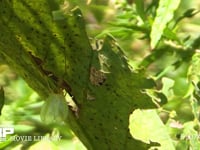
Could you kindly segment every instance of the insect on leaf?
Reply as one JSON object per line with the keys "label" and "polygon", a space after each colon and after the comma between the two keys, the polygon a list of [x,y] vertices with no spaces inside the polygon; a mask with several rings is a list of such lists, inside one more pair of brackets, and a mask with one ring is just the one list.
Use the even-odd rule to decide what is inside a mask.
{"label": "insect on leaf", "polygon": [[41,118],[44,122],[48,124],[57,122],[61,122],[65,120],[67,116],[68,112],[68,108],[67,103],[63,95],[57,94],[50,94],[46,101],[45,102],[41,110]]}

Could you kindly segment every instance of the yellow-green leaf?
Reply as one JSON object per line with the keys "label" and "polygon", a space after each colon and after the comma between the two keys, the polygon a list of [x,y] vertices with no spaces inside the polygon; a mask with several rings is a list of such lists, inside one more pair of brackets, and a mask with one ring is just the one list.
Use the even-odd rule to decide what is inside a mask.
{"label": "yellow-green leaf", "polygon": [[153,23],[150,35],[151,41],[151,47],[154,48],[156,48],[155,47],[162,36],[163,32],[166,27],[167,23],[169,23],[172,18],[173,18],[175,10],[178,8],[180,1],[181,0],[172,1],[174,0],[160,0],[159,3],[159,5],[156,12],[156,16]]}
{"label": "yellow-green leaf", "polygon": [[163,123],[162,122],[155,110],[143,110],[137,109],[130,115],[129,122],[129,126],[130,132],[134,139],[140,140],[146,143],[155,142],[159,143],[161,145],[158,147],[156,147],[157,149],[162,150],[175,150],[175,149],[168,133],[167,129]]}

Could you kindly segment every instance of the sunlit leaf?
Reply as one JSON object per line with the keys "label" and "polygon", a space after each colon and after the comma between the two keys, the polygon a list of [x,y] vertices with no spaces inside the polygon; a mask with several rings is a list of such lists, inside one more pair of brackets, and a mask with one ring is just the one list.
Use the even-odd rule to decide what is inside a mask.
{"label": "sunlit leaf", "polygon": [[198,84],[200,76],[200,68],[199,70],[200,66],[200,55],[199,53],[195,53],[197,54],[193,55],[191,62],[191,64],[188,71],[188,77],[190,81],[191,81],[196,85]]}
{"label": "sunlit leaf", "polygon": [[153,23],[152,28],[150,35],[151,39],[151,47],[154,48],[156,48],[155,47],[162,36],[163,32],[167,25],[173,17],[174,15],[174,11],[178,8],[180,1],[180,0],[175,1],[171,0],[160,0],[159,3],[159,5],[156,12],[156,16]]}
{"label": "sunlit leaf", "polygon": [[146,143],[155,142],[160,143],[160,147],[156,147],[160,150],[175,150],[175,149],[169,135],[168,134],[167,128],[165,126],[162,122],[155,110],[143,110],[137,109],[130,115],[129,122],[129,126],[130,132],[133,137],[134,138],[142,141]]}
{"label": "sunlit leaf", "polygon": [[163,88],[162,86],[162,91],[167,97],[171,97],[169,96],[173,95],[172,91],[171,87],[172,88],[174,84],[174,80],[171,79],[166,77],[163,77],[162,80]]}

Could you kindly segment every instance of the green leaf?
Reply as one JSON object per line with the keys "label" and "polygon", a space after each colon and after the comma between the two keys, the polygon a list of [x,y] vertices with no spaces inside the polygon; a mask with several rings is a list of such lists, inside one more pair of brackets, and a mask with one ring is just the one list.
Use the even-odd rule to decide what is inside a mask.
{"label": "green leaf", "polygon": [[188,18],[192,17],[198,13],[200,11],[197,11],[196,13],[195,8],[191,8],[187,10],[186,10],[183,15],[183,17],[188,17]]}
{"label": "green leaf", "polygon": [[162,90],[163,94],[164,94],[169,98],[171,96],[173,96],[172,89],[170,88],[172,88],[174,84],[174,80],[171,79],[166,77],[163,77],[162,79],[162,83],[163,85]]}
{"label": "green leaf", "polygon": [[189,142],[189,144],[188,144],[190,148],[190,149],[195,150],[199,150],[200,145],[199,138],[199,133],[194,129],[197,124],[196,123],[191,121],[192,122],[188,122],[184,124],[184,129],[182,134],[181,135],[181,139],[183,140],[187,139]]}
{"label": "green leaf", "polygon": [[64,12],[61,10],[55,10],[57,11],[52,11],[53,19],[53,20],[57,21],[60,20],[64,20],[65,18]]}
{"label": "green leaf", "polygon": [[179,22],[185,18],[190,18],[194,16],[200,12],[200,11],[195,9],[196,8],[191,8],[187,10],[183,13],[183,15],[179,17],[176,21],[175,25],[179,23]]}
{"label": "green leaf", "polygon": [[176,41],[180,43],[179,39],[176,34],[177,33],[175,33],[170,29],[166,27],[164,30],[163,34],[165,38],[166,37],[168,39]]}
{"label": "green leaf", "polygon": [[191,83],[186,79],[188,78],[180,77],[178,78],[177,78],[173,81],[175,81],[174,84],[173,89],[174,93],[176,96],[180,96],[185,97],[189,95],[188,93],[192,87]]}
{"label": "green leaf", "polygon": [[200,36],[199,36],[193,40],[192,41],[190,46],[194,49],[198,49],[200,46]]}
{"label": "green leaf", "polygon": [[136,10],[139,15],[144,22],[145,20],[146,16],[145,18],[144,4],[144,1],[142,0],[135,0],[136,8]]}
{"label": "green leaf", "polygon": [[175,149],[169,135],[168,134],[167,128],[165,126],[162,122],[157,113],[156,110],[143,110],[137,109],[130,115],[129,122],[129,126],[130,132],[133,137],[134,138],[142,141],[146,143],[155,142],[160,143],[160,147],[156,147],[160,150],[175,150]]}
{"label": "green leaf", "polygon": [[180,0],[175,1],[171,0],[160,0],[159,3],[159,5],[156,12],[156,16],[153,23],[150,35],[151,41],[151,47],[154,48],[156,48],[155,47],[162,36],[163,32],[165,29],[168,23],[170,22],[174,15],[174,11],[178,8],[180,1]]}
{"label": "green leaf", "polygon": [[1,116],[1,112],[4,105],[5,99],[3,86],[2,88],[1,86],[0,91],[0,114]]}
{"label": "green leaf", "polygon": [[0,141],[0,148],[3,149],[9,146],[12,142],[11,140],[6,140],[4,141]]}
{"label": "green leaf", "polygon": [[188,70],[188,73],[187,74],[190,81],[191,81],[196,85],[198,84],[200,76],[200,69],[199,71],[200,65],[200,54],[198,53],[194,54],[192,57],[191,64]]}
{"label": "green leaf", "polygon": [[46,140],[42,140],[38,142],[37,142],[29,147],[29,150],[43,149],[58,150],[60,149],[57,145],[50,141]]}
{"label": "green leaf", "polygon": [[[22,76],[34,90],[47,99],[42,110],[41,115],[44,121],[49,122],[61,121],[66,117],[67,111],[67,107],[62,95],[48,93],[58,93],[60,89],[67,91],[72,97],[78,109],[74,110],[70,106],[70,110],[66,122],[68,121],[74,132],[80,139],[88,149],[93,149],[98,150],[105,149],[132,149],[133,147],[138,150],[145,150],[151,145],[132,139],[128,129],[128,122],[130,110],[141,108],[156,108],[150,97],[141,91],[145,80],[144,73],[134,73],[130,67],[124,55],[114,39],[107,37],[104,41],[102,48],[97,51],[93,51],[86,33],[83,16],[79,9],[75,9],[64,15],[65,19],[62,19],[62,14],[56,13],[52,17],[52,12],[59,10],[59,2],[51,0],[48,1],[40,0],[36,3],[31,0],[12,0],[10,1],[1,1],[0,10],[0,26],[1,30],[0,34],[2,38],[0,38],[0,56]],[[146,87],[150,86],[149,83]]]}
{"label": "green leaf", "polygon": [[42,108],[41,113],[41,118],[44,122],[48,124],[52,123],[65,121],[66,117],[67,119],[68,112],[68,108],[67,103],[63,95],[57,94],[50,94],[46,101],[45,102]]}

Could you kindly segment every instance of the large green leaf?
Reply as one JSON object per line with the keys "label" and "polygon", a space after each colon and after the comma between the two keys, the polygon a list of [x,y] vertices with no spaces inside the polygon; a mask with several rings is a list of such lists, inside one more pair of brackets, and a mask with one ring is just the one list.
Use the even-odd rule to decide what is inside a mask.
{"label": "large green leaf", "polygon": [[170,22],[174,15],[174,11],[178,8],[180,1],[181,0],[172,1],[174,0],[160,0],[159,3],[159,5],[156,12],[156,16],[152,25],[151,34],[150,32],[151,42],[151,47],[154,49],[160,39],[167,25],[167,23],[169,23]]}
{"label": "large green leaf", "polygon": [[136,109],[130,116],[130,123],[129,127],[131,135],[136,139],[140,140],[146,143],[155,142],[160,143],[160,146],[156,148],[158,149],[161,150],[175,150],[175,148],[169,135],[167,129],[160,119],[155,110],[144,110]]}
{"label": "large green leaf", "polygon": [[129,66],[120,48],[112,38],[108,37],[105,39],[101,49],[97,50],[92,49],[85,31],[85,26],[83,17],[79,9],[68,10],[64,9],[64,5],[63,1],[53,0],[9,0],[1,0],[0,3],[0,37],[0,57],[12,67],[26,80],[29,85],[43,97],[47,98],[53,94],[58,94],[65,90],[71,95],[76,107],[69,106],[69,113],[66,122],[70,124],[72,129],[89,150],[110,150],[108,149],[145,150],[152,145],[146,144],[132,138],[128,130],[129,119],[129,115],[134,109],[141,108],[154,108],[155,104],[151,100],[145,93],[141,93],[144,87],[149,87],[150,80],[145,79],[143,74],[133,72]]}

